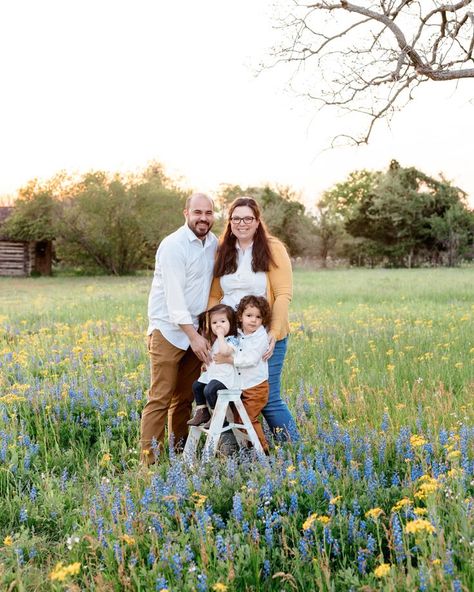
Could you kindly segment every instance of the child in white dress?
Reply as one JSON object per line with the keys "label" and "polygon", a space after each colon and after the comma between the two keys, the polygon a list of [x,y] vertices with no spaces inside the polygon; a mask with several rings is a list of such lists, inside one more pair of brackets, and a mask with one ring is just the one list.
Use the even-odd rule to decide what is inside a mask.
{"label": "child in white dress", "polygon": [[[207,367],[206,371],[194,382],[192,387],[196,405],[194,417],[187,422],[189,426],[199,426],[210,421],[212,411],[215,407],[217,400],[217,391],[224,389],[230,389],[234,387],[236,374],[231,358],[229,362],[217,363],[213,360]],[[218,304],[199,316],[199,332],[212,343],[211,354],[212,359],[218,353],[227,356],[232,356],[236,350],[238,342],[237,333],[237,319],[234,310],[229,306],[222,304]]]}

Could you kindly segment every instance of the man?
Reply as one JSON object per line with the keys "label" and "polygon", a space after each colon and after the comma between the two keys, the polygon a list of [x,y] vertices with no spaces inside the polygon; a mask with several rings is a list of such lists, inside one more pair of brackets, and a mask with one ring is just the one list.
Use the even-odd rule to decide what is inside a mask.
{"label": "man", "polygon": [[168,435],[175,445],[180,445],[186,439],[193,401],[192,384],[199,377],[202,363],[208,362],[209,344],[197,331],[197,315],[206,310],[212,278],[217,239],[210,231],[214,222],[213,201],[203,193],[195,193],[187,199],[184,214],[186,221],[184,225],[161,242],[156,255],[155,271],[148,303],[149,326],[148,331],[148,347],[151,369],[151,381],[148,400],[142,414],[141,427],[141,443],[142,459],[147,463],[154,463],[156,446],[162,446],[164,439],[166,418],[168,422]]}

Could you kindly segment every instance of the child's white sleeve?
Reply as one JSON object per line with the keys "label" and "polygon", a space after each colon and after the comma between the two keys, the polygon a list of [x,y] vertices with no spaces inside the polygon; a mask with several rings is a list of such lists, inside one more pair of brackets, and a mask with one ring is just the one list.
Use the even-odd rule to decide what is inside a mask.
{"label": "child's white sleeve", "polygon": [[236,367],[243,368],[257,366],[261,360],[262,356],[268,350],[268,335],[266,331],[261,331],[258,335],[254,335],[250,338],[245,338],[241,339],[234,356],[234,366]]}

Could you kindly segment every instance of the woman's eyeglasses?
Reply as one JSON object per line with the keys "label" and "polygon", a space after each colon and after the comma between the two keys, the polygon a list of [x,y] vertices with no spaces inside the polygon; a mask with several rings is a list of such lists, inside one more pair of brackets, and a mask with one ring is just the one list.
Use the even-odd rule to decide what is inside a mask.
{"label": "woman's eyeglasses", "polygon": [[235,225],[239,225],[242,221],[245,225],[248,225],[252,223],[257,218],[250,216],[241,217],[235,216],[230,217],[230,222]]}

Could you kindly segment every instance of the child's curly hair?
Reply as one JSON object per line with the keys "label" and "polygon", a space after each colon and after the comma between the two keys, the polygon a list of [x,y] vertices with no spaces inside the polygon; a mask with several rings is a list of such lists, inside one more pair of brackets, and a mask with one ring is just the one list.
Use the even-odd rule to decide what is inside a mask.
{"label": "child's curly hair", "polygon": [[230,325],[229,331],[228,335],[237,336],[237,317],[233,308],[224,304],[218,304],[210,309],[200,314],[198,318],[198,332],[209,341],[212,345],[216,339],[216,336],[212,333],[211,326],[211,316],[216,313],[224,312],[226,315]]}
{"label": "child's curly hair", "polygon": [[239,326],[241,326],[241,322],[242,316],[246,308],[250,306],[257,308],[259,310],[262,317],[262,324],[265,328],[270,324],[271,318],[271,310],[268,302],[265,297],[259,296],[249,295],[242,298],[237,307],[236,312]]}

